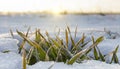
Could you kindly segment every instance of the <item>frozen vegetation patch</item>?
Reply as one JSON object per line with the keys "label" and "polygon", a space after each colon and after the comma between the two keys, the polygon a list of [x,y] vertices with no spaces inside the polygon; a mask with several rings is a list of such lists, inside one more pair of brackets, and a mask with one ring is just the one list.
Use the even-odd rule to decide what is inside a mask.
{"label": "frozen vegetation patch", "polygon": [[[77,30],[75,30],[75,33],[71,33],[70,29],[68,26],[67,28],[61,37],[58,36],[60,36],[60,32],[59,32],[51,37],[49,33],[47,31],[45,34],[41,33],[39,29],[36,30],[32,35],[32,37],[30,32],[29,34],[29,28],[28,31],[26,33],[18,31],[17,32],[19,35],[16,34],[11,36],[9,35],[0,35],[0,69],[41,69],[39,68],[46,69],[84,69],[82,68],[87,69],[119,69],[120,67],[119,65],[120,59],[120,48],[119,50],[120,41],[119,34],[116,35],[115,33],[109,33],[105,31],[100,34],[97,32],[98,33],[93,32],[92,34],[86,34],[77,35]],[[91,35],[95,34],[95,37]],[[119,64],[115,64],[116,63],[117,63]],[[109,35],[109,39],[108,37]]]}

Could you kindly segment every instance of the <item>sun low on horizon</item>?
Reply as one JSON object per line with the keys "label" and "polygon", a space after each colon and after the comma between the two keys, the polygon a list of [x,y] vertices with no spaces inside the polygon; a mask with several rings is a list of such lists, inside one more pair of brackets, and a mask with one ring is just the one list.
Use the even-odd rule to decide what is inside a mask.
{"label": "sun low on horizon", "polygon": [[43,11],[47,11],[51,12],[55,14],[59,14],[59,13],[64,11],[73,12],[89,12],[87,13],[92,12],[120,12],[120,0],[113,0],[115,1],[111,0],[0,0],[0,12],[25,12],[32,11],[30,12]]}

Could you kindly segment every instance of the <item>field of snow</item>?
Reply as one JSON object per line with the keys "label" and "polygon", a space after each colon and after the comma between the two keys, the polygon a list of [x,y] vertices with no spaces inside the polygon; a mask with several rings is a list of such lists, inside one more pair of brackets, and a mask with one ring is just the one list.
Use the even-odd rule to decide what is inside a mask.
{"label": "field of snow", "polygon": [[[116,48],[117,45],[120,45],[120,19],[120,15],[108,15],[104,16],[98,15],[65,15],[59,16],[41,15],[26,15],[6,16],[0,15],[0,69],[22,69],[22,58],[20,54],[18,54],[18,45],[20,44],[21,40],[21,38],[16,34],[14,38],[13,39],[9,33],[9,29],[12,29],[14,33],[16,29],[23,31],[27,31],[25,30],[30,26],[31,26],[33,30],[32,31],[36,28],[40,28],[43,31],[47,30],[51,32],[51,35],[55,30],[53,30],[59,27],[61,29],[65,28],[66,24],[70,26],[73,31],[76,25],[78,25],[78,30],[79,34],[77,36],[83,32],[84,32],[86,36],[90,39],[90,36],[94,35],[95,37],[96,38],[100,36],[104,36],[105,37],[104,41],[99,44],[98,46],[103,54],[106,54],[112,51]],[[108,64],[104,62],[93,60],[86,60],[79,64],[77,63],[72,64],[74,65],[68,65],[61,62],[57,63],[57,62],[50,61],[52,62],[37,62],[36,64],[27,66],[27,69],[50,69],[51,66],[51,69],[89,69],[120,69],[120,65],[118,64]],[[118,58],[120,63],[120,48],[117,53]],[[105,33],[104,28],[106,28],[108,29]],[[108,33],[108,32],[111,34],[110,36]],[[88,45],[91,44],[90,42]],[[63,35],[60,36],[63,37]],[[92,55],[92,53],[89,54]],[[111,56],[108,57],[111,58]],[[108,61],[110,60],[109,58]],[[109,31],[110,30],[112,31]]]}
{"label": "field of snow", "polygon": [[98,30],[103,31],[104,28],[106,28],[116,32],[120,32],[119,30],[120,28],[120,22],[119,24],[120,19],[120,15],[104,15],[106,16],[98,15],[71,15],[73,14],[65,15],[53,15],[37,14],[28,14],[24,15],[0,15],[0,33],[8,33],[10,28],[11,29],[14,31],[17,29],[24,31],[25,31],[30,25],[33,31],[36,28],[40,28],[42,32],[46,30],[50,32],[54,32],[58,30],[54,30],[60,28],[61,30],[65,28],[67,25],[70,26],[70,27],[73,31],[77,25],[78,29],[79,32],[89,30]]}

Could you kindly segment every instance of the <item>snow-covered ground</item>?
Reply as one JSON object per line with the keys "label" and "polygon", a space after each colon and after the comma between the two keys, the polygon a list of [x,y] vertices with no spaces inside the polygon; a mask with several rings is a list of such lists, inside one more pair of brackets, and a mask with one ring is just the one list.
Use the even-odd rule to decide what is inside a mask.
{"label": "snow-covered ground", "polygon": [[71,15],[73,14],[65,15],[48,15],[36,14],[32,15],[34,14],[30,15],[32,14],[28,14],[24,15],[0,15],[0,33],[8,33],[11,28],[14,32],[17,28],[18,29],[22,31],[25,31],[30,25],[32,29],[33,30],[37,28],[40,28],[42,32],[43,31],[47,31],[46,30],[50,32],[56,32],[60,27],[61,31],[65,28],[66,28],[67,25],[70,26],[70,27],[73,31],[77,25],[78,29],[79,32],[89,30],[98,30],[103,31],[104,28],[106,28],[116,32],[116,31],[119,32],[120,26],[120,22],[119,24],[120,19],[120,15],[107,15],[103,16],[99,15]]}
{"label": "snow-covered ground", "polygon": [[[55,18],[55,16],[51,18],[50,17],[52,16],[47,16],[44,18],[37,18],[40,16],[38,15],[34,16],[24,16],[24,19],[23,16],[0,16],[0,69],[22,69],[22,58],[20,54],[18,54],[18,46],[20,41],[21,43],[21,39],[16,33],[13,39],[9,33],[8,34],[10,27],[13,31],[14,29],[13,33],[14,31],[15,33],[15,29],[19,29],[22,31],[27,31],[25,30],[29,27],[28,26],[34,27],[32,28],[38,27],[45,31],[46,30],[54,32],[55,27],[58,26],[56,27],[64,28],[66,22],[70,22],[70,24],[68,24],[72,27],[72,31],[74,27],[75,29],[76,24],[78,24],[78,29],[79,32],[77,36],[81,35],[80,31],[83,30],[82,32],[84,32],[87,37],[88,41],[92,35],[96,38],[100,36],[104,36],[105,37],[104,41],[99,44],[98,46],[103,54],[106,54],[112,51],[116,48],[117,45],[120,45],[120,30],[119,32],[120,26],[120,15],[108,15],[104,16],[96,15],[82,15],[80,16],[78,15],[71,17],[73,15],[62,16],[58,16],[60,17]],[[29,65],[28,64],[27,69],[49,69],[51,66],[51,69],[120,69],[120,65],[118,64],[108,64],[104,62],[93,60],[86,60],[82,62],[84,63],[77,64],[79,63],[75,63],[72,65],[68,65],[61,62],[43,62],[41,61],[33,65]],[[119,60],[120,62],[120,48],[117,53]],[[104,31],[104,27],[109,29]],[[61,37],[63,37],[64,39],[64,37],[61,33]],[[79,25],[79,22],[83,22],[84,23],[80,23]],[[49,20],[47,21],[45,23],[45,20]],[[39,22],[41,23],[39,25],[38,21]],[[61,23],[62,21],[63,23],[63,24]],[[51,26],[54,25],[56,25],[55,26]],[[89,42],[88,46],[90,44]],[[92,54],[91,52],[90,56]],[[31,23],[26,23],[29,22]],[[35,22],[36,22],[38,23],[34,23]],[[55,23],[57,24],[54,24]],[[112,31],[109,31],[110,30]],[[109,35],[110,34],[112,35]]]}
{"label": "snow-covered ground", "polygon": [[[107,64],[103,62],[100,62],[100,61],[95,61],[95,60],[88,60],[88,61],[84,61],[82,64],[75,63],[73,65],[68,65],[63,63],[54,63],[54,62],[39,62],[32,66],[29,66],[28,69],[39,69],[39,68],[42,68],[42,69],[48,69],[51,66],[53,67],[51,69],[119,69],[120,68],[120,65],[117,64]],[[52,66],[53,65],[53,66]]]}
{"label": "snow-covered ground", "polygon": [[[51,69],[120,69],[120,65],[118,64],[108,64],[104,62],[92,60],[85,60],[87,61],[82,61],[84,62],[80,64],[76,63],[72,64],[74,65],[68,65],[61,62],[57,63],[58,62],[39,62],[31,66],[27,66],[27,69],[49,69],[51,66]],[[22,65],[21,56],[13,52],[8,52],[10,53],[0,53],[0,61],[1,59],[0,64],[0,69],[22,69]]]}

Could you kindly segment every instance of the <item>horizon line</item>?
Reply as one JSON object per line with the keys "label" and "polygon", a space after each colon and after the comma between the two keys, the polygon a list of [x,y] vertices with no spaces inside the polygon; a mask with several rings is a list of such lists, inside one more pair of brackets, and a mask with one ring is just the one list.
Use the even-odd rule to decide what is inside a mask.
{"label": "horizon line", "polygon": [[[120,14],[120,11],[88,11],[84,12],[78,11],[61,11],[56,14]],[[0,15],[3,15],[1,14],[5,15],[9,15],[12,14],[10,15],[15,14],[54,14],[54,12],[52,11],[21,11],[23,12],[19,11],[5,11],[7,12],[0,11]]]}

